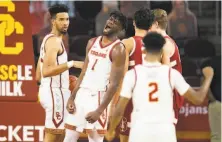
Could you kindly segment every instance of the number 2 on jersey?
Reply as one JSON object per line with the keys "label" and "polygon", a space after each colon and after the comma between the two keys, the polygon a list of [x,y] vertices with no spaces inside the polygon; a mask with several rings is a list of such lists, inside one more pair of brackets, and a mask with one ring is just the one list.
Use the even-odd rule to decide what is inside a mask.
{"label": "number 2 on jersey", "polygon": [[97,64],[98,59],[96,59],[91,69],[94,70],[95,68],[96,63]]}
{"label": "number 2 on jersey", "polygon": [[151,92],[149,92],[149,102],[157,102],[158,101],[158,97],[154,97],[153,95],[158,91],[158,87],[157,83],[153,82],[151,83],[149,83],[149,87],[152,87],[153,88]]}

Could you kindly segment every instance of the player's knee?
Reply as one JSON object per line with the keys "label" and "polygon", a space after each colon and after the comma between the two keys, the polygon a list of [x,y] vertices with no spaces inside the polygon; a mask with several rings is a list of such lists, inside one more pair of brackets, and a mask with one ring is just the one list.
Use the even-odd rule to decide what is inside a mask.
{"label": "player's knee", "polygon": [[79,135],[81,135],[77,132],[72,130],[66,129],[64,142],[77,142],[78,138],[79,140]]}
{"label": "player's knee", "polygon": [[104,134],[98,134],[97,131],[95,131],[91,132],[89,135],[88,133],[88,138],[89,142],[103,142],[104,138]]}

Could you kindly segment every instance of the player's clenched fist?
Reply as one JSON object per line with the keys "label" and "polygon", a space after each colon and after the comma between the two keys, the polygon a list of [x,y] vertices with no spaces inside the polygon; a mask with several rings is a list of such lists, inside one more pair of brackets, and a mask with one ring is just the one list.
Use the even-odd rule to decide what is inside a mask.
{"label": "player's clenched fist", "polygon": [[214,73],[214,71],[212,67],[206,67],[202,69],[202,72],[205,78],[209,78],[213,77]]}
{"label": "player's clenched fist", "polygon": [[66,109],[67,107],[67,111],[71,114],[75,114],[74,113],[76,110],[75,104],[73,99],[71,98],[69,98],[67,104]]}

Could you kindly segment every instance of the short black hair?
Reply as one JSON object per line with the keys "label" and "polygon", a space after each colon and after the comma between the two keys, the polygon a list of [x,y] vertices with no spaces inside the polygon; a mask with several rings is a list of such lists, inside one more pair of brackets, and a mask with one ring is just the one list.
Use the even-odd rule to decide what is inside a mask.
{"label": "short black hair", "polygon": [[112,16],[120,21],[121,25],[122,25],[122,29],[126,31],[127,29],[127,20],[126,16],[122,15],[124,14],[119,11],[114,11],[110,13],[110,17],[112,17]]}
{"label": "short black hair", "polygon": [[137,28],[144,30],[148,30],[150,28],[154,21],[154,16],[153,11],[148,9],[149,8],[143,8],[139,9],[139,10],[135,12],[134,16],[134,20]]}
{"label": "short black hair", "polygon": [[151,32],[147,34],[143,39],[143,43],[147,52],[152,53],[160,53],[162,49],[164,44],[166,43],[165,38],[160,34],[155,32]]}
{"label": "short black hair", "polygon": [[56,4],[54,5],[53,5],[50,7],[48,11],[49,11],[51,18],[54,18],[55,17],[57,13],[67,12],[68,14],[69,10],[69,9],[66,5],[62,4]]}

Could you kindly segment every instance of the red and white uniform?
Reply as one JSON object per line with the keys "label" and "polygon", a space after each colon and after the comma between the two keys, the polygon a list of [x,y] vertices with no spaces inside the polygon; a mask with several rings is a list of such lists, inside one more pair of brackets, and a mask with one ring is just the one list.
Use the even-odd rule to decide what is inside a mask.
{"label": "red and white uniform", "polygon": [[[49,77],[43,77],[42,73],[43,69],[44,60],[45,54],[45,45],[47,40],[51,37],[56,36],[52,34],[49,34],[45,36],[41,45],[40,56],[40,61],[41,81],[41,85],[39,89],[39,94],[40,102],[44,109],[45,109],[46,115],[45,123],[45,127],[51,129],[64,129],[64,125],[65,119],[68,113],[65,108],[68,99],[70,95],[69,84],[69,72],[68,70],[58,75]],[[62,52],[60,55],[57,55],[56,63],[59,65],[67,62],[67,54],[62,41],[59,37],[57,40],[61,40]]]}
{"label": "red and white uniform", "polygon": [[86,72],[76,96],[75,100],[76,110],[75,114],[69,114],[69,116],[67,120],[65,128],[75,130],[79,132],[85,132],[90,131],[94,129],[99,133],[105,133],[107,128],[107,123],[108,109],[106,109],[102,115],[101,115],[99,120],[92,124],[88,123],[85,118],[88,112],[95,111],[101,103],[103,99],[106,92],[107,87],[109,84],[109,80],[111,72],[112,62],[111,54],[112,54],[113,47],[120,43],[120,40],[117,40],[104,47],[101,44],[102,36],[98,36],[94,41],[88,53],[88,57],[89,61],[88,66]]}
{"label": "red and white uniform", "polygon": [[144,38],[139,36],[133,36],[135,37],[131,37],[133,38],[134,46],[130,54],[129,59],[129,69],[132,69],[135,65],[142,64],[143,60],[144,54],[142,54],[144,49],[142,39]]}
{"label": "red and white uniform", "polygon": [[174,94],[173,90],[175,89],[182,95],[188,90],[190,86],[186,82],[180,73],[174,69],[171,68],[166,65],[161,65],[161,63],[148,63],[146,62],[142,65],[138,65],[133,69],[127,72],[124,79],[122,89],[120,96],[128,98],[133,100],[133,111],[131,117],[131,129],[130,133],[129,142],[139,142],[137,141],[145,142],[149,141],[156,142],[164,142],[162,141],[176,142],[176,133],[175,129],[174,122],[175,115],[173,105],[173,98]]}
{"label": "red and white uniform", "polygon": [[[170,59],[172,69],[173,68],[180,72],[182,75],[182,67],[181,62],[180,55],[178,47],[173,39],[168,36],[164,36],[164,38],[167,40],[168,39],[173,43],[175,48],[174,52],[171,56]],[[180,108],[183,106],[184,101],[184,97],[179,95],[177,91],[175,89],[174,92],[174,105],[173,103],[175,114],[175,122],[173,123],[177,124],[179,113]]]}
{"label": "red and white uniform", "polygon": [[[141,64],[143,63],[143,59],[145,55],[143,54],[144,46],[143,48],[143,43],[142,41],[143,37],[138,36],[134,36],[133,39],[134,45],[129,57],[129,69],[135,68],[133,67],[136,65]],[[132,100],[130,100],[128,104],[126,109],[125,110],[124,115],[119,125],[118,124],[118,129],[120,134],[129,136],[130,128],[131,116],[130,118],[133,109]]]}

